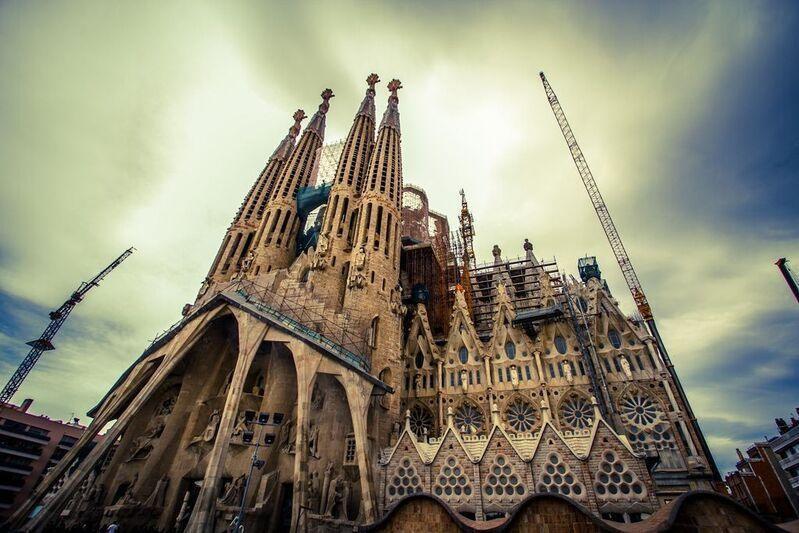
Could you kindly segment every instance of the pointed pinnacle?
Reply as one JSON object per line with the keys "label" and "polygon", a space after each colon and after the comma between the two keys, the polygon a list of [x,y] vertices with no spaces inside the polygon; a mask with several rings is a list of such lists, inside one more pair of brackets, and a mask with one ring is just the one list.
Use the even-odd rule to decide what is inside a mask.
{"label": "pointed pinnacle", "polygon": [[289,129],[289,135],[294,138],[298,137],[301,127],[301,121],[307,117],[303,109],[299,109],[294,113],[293,118],[295,122],[293,126]]}
{"label": "pointed pinnacle", "polygon": [[398,98],[397,93],[398,90],[402,88],[402,85],[400,80],[396,79],[392,79],[388,84],[388,90],[392,93],[391,96],[393,98]]}

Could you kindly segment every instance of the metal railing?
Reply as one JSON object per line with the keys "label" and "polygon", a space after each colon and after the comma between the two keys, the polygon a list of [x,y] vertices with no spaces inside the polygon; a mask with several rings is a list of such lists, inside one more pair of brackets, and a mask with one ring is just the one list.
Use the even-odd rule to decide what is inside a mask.
{"label": "metal railing", "polygon": [[234,292],[244,298],[246,302],[257,308],[260,312],[271,316],[289,329],[312,339],[319,344],[357,367],[369,372],[371,351],[367,337],[354,329],[351,325],[361,323],[357,316],[344,312],[342,324],[332,320],[330,314],[315,310],[318,304],[300,296],[288,296],[285,292],[277,293],[250,281],[240,280],[233,283],[222,292]]}
{"label": "metal railing", "polygon": [[[370,372],[371,349],[366,335],[356,329],[362,322],[359,315],[349,312],[341,313],[344,319],[340,324],[331,319],[331,314],[317,311],[314,307],[320,306],[312,300],[298,296],[289,296],[285,292],[279,293],[247,280],[236,280],[218,287],[216,292],[231,295],[236,294],[248,304],[256,308],[259,312],[270,316],[288,329],[309,338],[329,351],[366,372]],[[181,327],[186,318],[182,318],[168,329],[151,341],[150,348]],[[198,302],[194,308],[201,306],[203,302]]]}

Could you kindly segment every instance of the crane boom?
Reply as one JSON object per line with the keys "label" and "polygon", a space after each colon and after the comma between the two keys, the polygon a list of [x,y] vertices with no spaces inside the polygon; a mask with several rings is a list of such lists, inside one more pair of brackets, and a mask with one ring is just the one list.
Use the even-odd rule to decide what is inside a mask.
{"label": "crane boom", "polygon": [[0,405],[8,403],[18,390],[21,384],[38,361],[43,352],[55,349],[52,340],[74,308],[92,288],[98,286],[100,281],[134,252],[134,248],[130,247],[88,282],[82,282],[67,300],[56,310],[49,313],[50,322],[38,339],[26,343],[32,348],[0,393]]}
{"label": "crane boom", "polygon": [[645,295],[640,282],[614,223],[589,167],[556,96],[542,71],[540,75],[549,102],[572,156],[605,233],[637,307],[644,320],[652,320],[651,308]]}
{"label": "crane boom", "polygon": [[709,463],[715,479],[720,480],[719,471],[695,416],[660,335],[649,304],[642,287],[606,205],[584,156],[571,129],[558,99],[543,72],[539,73],[551,108],[569,148],[573,159],[587,191],[637,307],[654,339],[671,378],[687,413],[703,452]]}

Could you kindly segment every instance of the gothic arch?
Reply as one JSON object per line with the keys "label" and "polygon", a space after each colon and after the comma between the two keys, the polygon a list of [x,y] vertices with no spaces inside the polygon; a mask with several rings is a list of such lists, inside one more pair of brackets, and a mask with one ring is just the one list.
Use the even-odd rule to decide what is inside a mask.
{"label": "gothic arch", "polygon": [[677,449],[677,439],[675,433],[675,429],[668,416],[668,412],[660,398],[655,394],[635,384],[628,384],[619,394],[616,398],[617,410],[631,445],[636,451],[645,452],[654,449],[660,451]]}

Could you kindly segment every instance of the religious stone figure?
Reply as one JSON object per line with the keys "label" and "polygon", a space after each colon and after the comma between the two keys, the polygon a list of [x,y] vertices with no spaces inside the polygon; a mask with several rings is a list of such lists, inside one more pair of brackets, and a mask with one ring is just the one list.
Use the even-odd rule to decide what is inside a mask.
{"label": "religious stone figure", "polygon": [[461,369],[460,373],[460,377],[461,385],[463,392],[466,392],[468,389],[468,371],[465,369]]}
{"label": "religious stone figure", "polygon": [[159,439],[165,428],[165,415],[158,415],[152,419],[144,433],[134,440],[131,447],[133,451],[125,462],[144,459],[149,456],[154,446],[154,442]]}
{"label": "religious stone figure", "polygon": [[342,486],[341,488],[342,479],[340,475],[334,478],[330,483],[327,495],[327,499],[325,507],[324,516],[333,518],[335,517],[334,512],[337,505],[341,502],[342,494]]}
{"label": "religious stone figure", "polygon": [[519,379],[518,370],[516,366],[517,365],[511,365],[510,370],[511,378],[511,382],[514,387],[517,387],[519,383]]}
{"label": "religious stone figure", "polygon": [[308,436],[307,440],[308,442],[309,456],[319,459],[318,452],[318,444],[319,428],[318,424],[312,421],[310,424]]}
{"label": "religious stone figure", "polygon": [[422,388],[421,379],[422,378],[421,374],[415,374],[414,377],[414,390],[418,390]]}
{"label": "religious stone figure", "polygon": [[562,366],[565,378],[566,378],[567,382],[572,383],[573,381],[573,376],[571,367],[568,363],[564,361],[562,364]]}
{"label": "religious stone figure", "polygon": [[241,413],[238,418],[238,420],[232,432],[232,437],[241,437],[246,430],[248,429],[248,425],[246,419],[246,413]]}
{"label": "religious stone figure", "polygon": [[320,505],[318,510],[319,514],[324,513],[330,486],[333,468],[333,463],[329,461],[324,474],[321,491],[320,500]]}
{"label": "religious stone figure", "polygon": [[164,474],[157,483],[153,491],[144,503],[144,507],[150,507],[159,508],[164,506],[165,498],[169,480],[168,476]]}
{"label": "religious stone figure", "polygon": [[215,409],[209,417],[208,423],[203,431],[200,435],[194,437],[189,444],[189,446],[203,442],[211,442],[215,438],[219,423],[221,418],[218,410]]}
{"label": "religious stone figure", "polygon": [[627,379],[632,379],[633,376],[630,364],[626,357],[620,356],[619,361],[623,371]]}
{"label": "religious stone figure", "polygon": [[239,505],[241,500],[243,487],[246,479],[246,475],[242,474],[234,480],[230,482],[223,493],[222,497],[218,499],[218,503],[225,505]]}
{"label": "religious stone figure", "polygon": [[358,251],[354,260],[354,265],[357,270],[363,270],[365,266],[366,262],[366,255],[365,248],[362,244]]}
{"label": "religious stone figure", "polygon": [[294,453],[294,449],[296,442],[296,423],[293,414],[282,426],[280,431],[281,439],[280,437],[279,449],[284,453]]}
{"label": "religious stone figure", "polygon": [[350,496],[350,483],[347,479],[343,479],[340,484],[341,488],[340,517],[345,520],[349,520],[347,507],[348,507]]}
{"label": "religious stone figure", "polygon": [[320,386],[316,382],[312,391],[311,400],[311,405],[312,409],[317,411],[322,409],[324,405],[325,393]]}
{"label": "religious stone figure", "polygon": [[190,517],[192,510],[190,502],[190,497],[191,495],[189,490],[187,490],[184,495],[180,509],[176,518],[175,525],[175,531],[182,532],[186,526]]}
{"label": "religious stone figure", "polygon": [[406,311],[406,307],[402,303],[401,296],[402,290],[399,284],[391,291],[390,298],[390,305],[391,311],[395,314],[399,315],[403,315]]}
{"label": "religious stone figure", "polygon": [[308,504],[312,512],[317,512],[320,501],[319,473],[314,471],[309,474],[309,478],[307,482],[307,486],[306,493],[307,491]]}
{"label": "religious stone figure", "polygon": [[249,250],[246,256],[242,262],[240,273],[244,273],[248,272],[255,258],[255,250]]}
{"label": "religious stone figure", "polygon": [[134,476],[132,480],[129,484],[126,490],[119,503],[123,505],[130,506],[138,506],[142,503],[135,498],[134,489],[138,481],[138,471]]}

